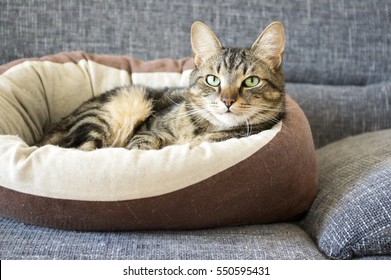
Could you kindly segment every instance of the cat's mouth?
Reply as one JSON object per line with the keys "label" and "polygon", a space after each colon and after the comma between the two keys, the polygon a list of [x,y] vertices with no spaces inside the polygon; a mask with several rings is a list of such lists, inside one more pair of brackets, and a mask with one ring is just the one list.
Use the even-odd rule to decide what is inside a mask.
{"label": "cat's mouth", "polygon": [[224,115],[222,114],[237,115],[242,115],[242,113],[237,111],[235,108],[236,107],[232,107],[232,106],[228,108],[223,109],[225,110],[220,113],[220,114]]}
{"label": "cat's mouth", "polygon": [[228,108],[223,112],[215,112],[214,115],[217,120],[220,124],[222,126],[232,127],[242,125],[246,123],[246,121],[247,117],[243,114],[239,113],[234,110]]}

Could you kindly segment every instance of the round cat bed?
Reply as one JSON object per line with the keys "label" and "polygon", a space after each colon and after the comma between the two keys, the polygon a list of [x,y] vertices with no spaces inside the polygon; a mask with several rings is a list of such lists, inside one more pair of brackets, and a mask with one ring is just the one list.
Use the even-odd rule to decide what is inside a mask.
{"label": "round cat bed", "polygon": [[191,58],[176,60],[165,59],[147,62],[119,56],[96,56],[78,52],[55,54],[47,57],[19,60],[0,67],[0,215],[17,219],[32,224],[75,230],[137,230],[160,229],[188,229],[278,222],[291,220],[308,210],[317,192],[315,149],[307,119],[297,104],[288,96],[286,103],[287,111],[283,120],[271,129],[249,137],[216,143],[204,143],[192,149],[188,144],[171,146],[155,151],[128,150],[121,148],[107,148],[88,152],[49,145],[41,147],[34,146],[49,126],[71,112],[84,101],[113,87],[132,84],[142,84],[154,87],[171,86],[186,86],[193,63]]}

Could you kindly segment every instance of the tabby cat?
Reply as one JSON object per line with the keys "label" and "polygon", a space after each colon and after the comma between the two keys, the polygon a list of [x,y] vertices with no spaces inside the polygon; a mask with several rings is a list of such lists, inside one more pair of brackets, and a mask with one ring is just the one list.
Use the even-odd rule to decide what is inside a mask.
{"label": "tabby cat", "polygon": [[240,48],[224,48],[216,36],[206,24],[197,21],[191,27],[191,43],[193,52],[195,67],[190,76],[190,88],[175,88],[155,89],[139,86],[118,87],[85,102],[69,116],[64,118],[42,138],[41,145],[52,144],[68,148],[77,148],[83,150],[91,150],[107,147],[124,147],[128,149],[159,149],[168,145],[189,143],[192,147],[204,141],[215,142],[235,137],[244,137],[270,128],[283,117],[285,103],[284,82],[281,66],[285,42],[284,28],[280,22],[271,23],[260,35],[250,49]]}

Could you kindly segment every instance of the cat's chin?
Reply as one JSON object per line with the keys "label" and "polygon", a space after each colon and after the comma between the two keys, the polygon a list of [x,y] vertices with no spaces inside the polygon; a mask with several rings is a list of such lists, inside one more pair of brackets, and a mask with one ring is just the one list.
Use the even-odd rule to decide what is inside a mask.
{"label": "cat's chin", "polygon": [[213,115],[214,119],[210,120],[212,124],[216,126],[224,129],[239,126],[245,125],[246,123],[246,117],[242,115],[239,115],[231,112],[228,112],[220,114],[214,113]]}

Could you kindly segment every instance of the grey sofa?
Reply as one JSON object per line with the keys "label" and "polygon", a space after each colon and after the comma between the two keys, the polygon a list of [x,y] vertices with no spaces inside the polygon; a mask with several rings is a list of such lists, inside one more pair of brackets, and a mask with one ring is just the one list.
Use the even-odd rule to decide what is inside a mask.
{"label": "grey sofa", "polygon": [[305,216],[295,222],[190,231],[108,232],[75,232],[35,226],[0,217],[0,259],[391,259],[391,7],[388,0],[366,1],[340,1],[336,0],[314,1],[233,1],[180,0],[166,1],[103,1],[97,0],[69,1],[8,1],[0,0],[0,65],[18,58],[43,56],[64,51],[82,50],[90,53],[101,54],[130,55],[143,60],[162,58],[181,58],[191,55],[189,32],[192,21],[199,20],[209,23],[226,47],[249,45],[270,21],[279,20],[285,24],[287,41],[284,64],[287,93],[299,103],[309,120],[317,149],[319,192],[311,208]]}

